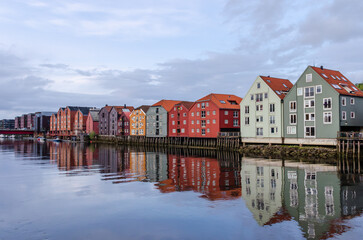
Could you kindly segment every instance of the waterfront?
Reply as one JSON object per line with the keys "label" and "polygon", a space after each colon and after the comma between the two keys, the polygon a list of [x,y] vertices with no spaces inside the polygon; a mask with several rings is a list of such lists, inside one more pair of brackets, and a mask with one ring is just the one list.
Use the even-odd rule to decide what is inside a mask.
{"label": "waterfront", "polygon": [[292,161],[242,157],[236,153],[174,149],[140,149],[108,145],[89,145],[51,142],[41,143],[30,141],[2,141],[0,147],[0,239],[217,239],[324,239],[332,237],[342,239],[358,239],[363,232],[361,213],[363,209],[363,175],[342,172],[337,164],[326,165]]}

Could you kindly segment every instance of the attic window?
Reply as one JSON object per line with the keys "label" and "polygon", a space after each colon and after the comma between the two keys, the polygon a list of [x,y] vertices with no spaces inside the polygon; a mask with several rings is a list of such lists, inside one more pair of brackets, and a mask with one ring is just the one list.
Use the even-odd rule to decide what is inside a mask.
{"label": "attic window", "polygon": [[288,88],[284,83],[283,82],[283,86],[286,88]]}
{"label": "attic window", "polygon": [[236,101],[232,100],[228,100],[228,102],[232,105],[238,105]]}
{"label": "attic window", "polygon": [[329,75],[335,80],[336,79],[333,75]]}
{"label": "attic window", "polygon": [[348,80],[344,77],[340,77],[345,81],[346,81]]}
{"label": "attic window", "polygon": [[340,76],[336,76],[337,79],[340,80],[342,80],[338,77]]}
{"label": "attic window", "polygon": [[220,103],[225,104],[226,102],[224,100],[220,100]]}
{"label": "attic window", "polygon": [[333,87],[337,89],[341,89],[341,87],[335,84],[332,84]]}
{"label": "attic window", "polygon": [[326,78],[328,78],[328,76],[323,73],[322,76]]}

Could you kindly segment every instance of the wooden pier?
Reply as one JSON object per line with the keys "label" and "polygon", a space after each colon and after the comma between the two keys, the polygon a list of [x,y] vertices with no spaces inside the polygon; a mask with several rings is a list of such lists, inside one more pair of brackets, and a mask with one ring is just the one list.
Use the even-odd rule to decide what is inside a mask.
{"label": "wooden pier", "polygon": [[339,154],[344,156],[344,155],[348,156],[350,154],[354,156],[357,156],[359,160],[361,153],[361,149],[363,142],[363,133],[359,132],[338,132],[337,141],[337,149]]}

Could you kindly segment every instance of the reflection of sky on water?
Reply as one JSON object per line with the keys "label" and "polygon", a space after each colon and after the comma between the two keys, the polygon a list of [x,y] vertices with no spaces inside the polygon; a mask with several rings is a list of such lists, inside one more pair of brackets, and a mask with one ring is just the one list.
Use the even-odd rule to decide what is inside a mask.
{"label": "reflection of sky on water", "polygon": [[[26,236],[32,239],[156,239],[302,239],[312,233],[311,223],[315,228],[315,237],[323,235],[329,232],[334,223],[329,220],[342,219],[336,227],[349,224],[350,228],[341,235],[355,237],[362,233],[361,216],[348,220],[343,220],[342,203],[349,205],[346,214],[350,217],[351,206],[358,203],[353,199],[342,200],[339,177],[335,171],[324,171],[311,164],[306,168],[300,168],[292,164],[281,167],[281,161],[275,163],[244,159],[242,163],[237,159],[226,159],[207,157],[186,156],[175,153],[170,154],[150,151],[136,151],[120,147],[102,146],[98,148],[68,144],[38,144],[18,142],[0,145],[0,239],[22,239]],[[311,194],[314,182],[304,180],[311,169],[318,169],[316,180],[318,195],[317,215],[306,215],[315,209],[306,207],[307,203],[314,203],[314,199],[307,199],[306,194]],[[328,215],[325,209],[325,180],[334,187],[334,215]],[[255,185],[248,196],[245,190],[244,170],[256,172],[254,179],[250,178],[250,183],[257,184],[257,170],[260,175],[259,189],[264,178],[264,189],[260,192]],[[274,195],[263,195],[264,209],[256,212],[251,203],[259,193],[270,193],[274,190]],[[298,187],[297,195],[289,189],[296,176]],[[271,182],[270,172],[274,168],[274,177],[279,176],[277,182]],[[346,189],[349,193],[360,188]],[[356,212],[362,211],[360,207],[356,206]],[[294,206],[295,196],[299,205]],[[267,205],[270,212],[265,213]],[[260,166],[264,169],[263,175]]]}

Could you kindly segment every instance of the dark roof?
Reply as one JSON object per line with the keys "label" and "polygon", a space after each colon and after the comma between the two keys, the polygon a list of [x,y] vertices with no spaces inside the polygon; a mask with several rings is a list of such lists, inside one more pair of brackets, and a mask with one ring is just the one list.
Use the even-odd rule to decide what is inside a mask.
{"label": "dark roof", "polygon": [[145,114],[147,112],[150,107],[150,105],[144,105],[140,106],[134,110],[140,110],[141,109]]}
{"label": "dark roof", "polygon": [[89,112],[89,113],[91,116],[94,122],[98,122],[99,120],[99,113],[100,109],[91,109]]}

